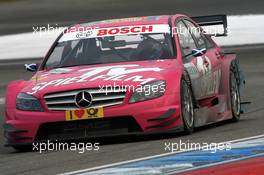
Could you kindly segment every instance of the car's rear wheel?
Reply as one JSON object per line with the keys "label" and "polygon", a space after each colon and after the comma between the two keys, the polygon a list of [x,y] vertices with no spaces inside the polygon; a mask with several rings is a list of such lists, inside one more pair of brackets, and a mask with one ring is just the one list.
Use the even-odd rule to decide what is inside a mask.
{"label": "car's rear wheel", "polygon": [[194,128],[194,107],[193,103],[192,92],[190,87],[186,81],[187,80],[182,79],[181,82],[181,114],[183,122],[184,127],[184,131],[186,134],[190,134],[193,132]]}
{"label": "car's rear wheel", "polygon": [[238,84],[235,72],[232,68],[230,71],[230,98],[232,114],[232,121],[234,122],[239,121],[240,117],[241,109],[241,104],[240,93]]}

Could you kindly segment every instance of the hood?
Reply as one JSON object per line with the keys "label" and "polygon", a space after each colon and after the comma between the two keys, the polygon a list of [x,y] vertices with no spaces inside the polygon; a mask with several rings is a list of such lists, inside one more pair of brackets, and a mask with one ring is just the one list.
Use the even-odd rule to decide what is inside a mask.
{"label": "hood", "polygon": [[90,65],[70,67],[53,69],[45,71],[39,71],[28,81],[27,85],[22,91],[31,94],[39,95],[48,93],[64,91],[77,89],[96,88],[116,86],[139,86],[155,80],[164,80],[169,70],[173,67],[175,68],[175,59],[170,59],[166,60],[141,61],[120,63],[104,64]]}

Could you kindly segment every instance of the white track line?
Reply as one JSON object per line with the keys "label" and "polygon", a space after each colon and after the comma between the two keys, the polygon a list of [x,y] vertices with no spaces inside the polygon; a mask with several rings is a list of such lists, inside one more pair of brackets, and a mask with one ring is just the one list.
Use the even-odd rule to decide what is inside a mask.
{"label": "white track line", "polygon": [[[157,158],[165,156],[167,156],[184,152],[188,152],[186,151],[177,151],[177,152],[161,154],[157,155],[151,156],[135,159],[132,160],[119,162],[96,167],[84,169],[75,171],[62,173],[58,175],[69,175],[78,174],[90,171],[93,171],[101,169],[107,168],[124,164],[136,162],[145,160]],[[256,139],[263,137],[264,137],[264,133],[263,135],[259,135],[250,137],[228,141],[225,142],[227,143],[236,143],[249,140]]]}
{"label": "white track line", "polygon": [[3,105],[5,102],[5,98],[0,98],[0,105]]}
{"label": "white track line", "polygon": [[[11,59],[19,59],[44,57],[46,53],[50,46],[62,30],[61,28],[56,29],[52,31],[46,32],[37,33],[33,33],[33,27],[32,32],[28,33],[18,34],[12,35],[0,36],[0,60]],[[244,15],[240,16],[228,16],[229,36],[227,37],[219,37],[214,40],[219,44],[223,46],[238,45],[263,44],[264,42],[263,32],[264,24],[260,21],[264,21],[264,15]]]}

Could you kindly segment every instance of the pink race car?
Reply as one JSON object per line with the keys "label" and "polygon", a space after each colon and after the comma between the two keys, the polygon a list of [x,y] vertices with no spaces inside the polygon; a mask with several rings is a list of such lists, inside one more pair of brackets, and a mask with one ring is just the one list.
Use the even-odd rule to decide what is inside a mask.
{"label": "pink race car", "polygon": [[4,131],[7,141],[6,145],[19,149],[35,142],[51,140],[66,140],[139,133],[152,133],[164,131],[178,131],[182,130],[186,133],[192,133],[194,128],[216,122],[229,119],[233,121],[238,121],[241,113],[240,88],[243,82],[237,59],[235,54],[225,54],[200,26],[223,26],[223,33],[217,33],[216,36],[226,36],[227,21],[225,15],[206,16],[190,18],[184,15],[175,15],[173,16],[153,16],[108,20],[74,25],[65,30],[55,41],[41,64],[25,64],[26,69],[36,73],[29,81],[20,80],[10,83],[6,92],[5,118]]}

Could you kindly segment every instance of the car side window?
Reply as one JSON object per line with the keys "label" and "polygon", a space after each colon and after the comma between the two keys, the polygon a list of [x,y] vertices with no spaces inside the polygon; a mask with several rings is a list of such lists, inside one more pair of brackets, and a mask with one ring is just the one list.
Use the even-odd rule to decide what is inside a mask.
{"label": "car side window", "polygon": [[183,56],[186,56],[191,54],[192,49],[195,49],[196,47],[195,41],[194,40],[192,36],[189,32],[188,29],[185,24],[181,21],[176,24],[178,37],[179,37],[179,41],[181,49]]}
{"label": "car side window", "polygon": [[208,49],[213,47],[212,43],[207,39],[200,27],[195,26],[192,22],[188,20],[184,20],[184,21],[188,27],[190,32],[191,32],[191,33],[195,38],[195,39],[197,42],[199,48],[206,48]]}

